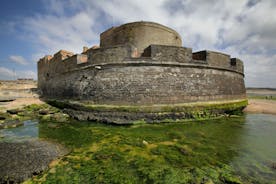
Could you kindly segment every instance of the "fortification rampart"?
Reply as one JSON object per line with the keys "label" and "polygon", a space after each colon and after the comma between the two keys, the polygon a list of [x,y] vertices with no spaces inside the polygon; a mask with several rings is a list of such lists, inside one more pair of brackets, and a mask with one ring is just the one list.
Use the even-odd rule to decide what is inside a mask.
{"label": "fortification rampart", "polygon": [[206,50],[193,53],[191,48],[181,47],[181,37],[174,31],[169,28],[154,23],[142,22],[127,24],[116,28],[112,28],[101,34],[101,43],[100,47],[84,48],[83,54],[75,54],[62,50],[52,56],[47,56],[41,59],[38,63],[38,85],[42,92],[44,97],[49,98],[83,101],[90,104],[109,105],[139,105],[178,104],[194,102],[208,102],[215,101],[236,100],[245,98],[244,73],[242,61],[236,58],[232,58],[227,54]]}
{"label": "fortification rampart", "polygon": [[[147,66],[151,63],[170,64],[177,64],[182,65],[186,63],[188,67],[190,66],[202,68],[203,67],[208,68],[223,69],[239,73],[243,75],[243,65],[242,61],[236,58],[230,58],[230,56],[226,54],[212,51],[203,51],[192,53],[192,49],[190,48],[172,46],[156,45],[151,45],[144,50],[141,57],[137,58],[131,57],[131,50],[129,47],[122,45],[106,48],[98,48],[90,51],[85,54],[77,54],[69,56],[70,57],[60,56],[66,51],[60,51],[53,56],[53,57],[48,55],[41,59],[38,64],[39,75],[46,77],[50,75],[55,75],[65,73],[74,70],[83,68],[85,66],[90,66],[108,64],[118,64],[132,61],[133,63],[140,62],[138,63],[147,61]],[[55,56],[59,57],[64,59],[57,59]]]}
{"label": "fortification rampart", "polygon": [[42,89],[44,96],[74,99],[87,100],[99,104],[150,104],[183,103],[188,102],[245,98],[245,91],[243,79],[243,67],[241,61],[237,59],[230,59],[230,56],[222,53],[207,51],[198,52],[193,54],[190,48],[172,46],[150,45],[140,58],[132,58],[130,54],[131,50],[126,46],[119,46],[107,48],[99,48],[92,51],[87,55],[74,55],[61,61],[51,60],[46,62],[43,58],[38,64],[39,76],[39,87]]}

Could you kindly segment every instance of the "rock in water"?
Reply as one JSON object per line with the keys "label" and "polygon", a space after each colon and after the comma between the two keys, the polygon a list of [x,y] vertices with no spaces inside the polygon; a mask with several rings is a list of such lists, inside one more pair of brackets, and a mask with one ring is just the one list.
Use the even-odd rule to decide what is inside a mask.
{"label": "rock in water", "polygon": [[6,113],[13,114],[17,114],[23,111],[19,109],[10,109],[6,111],[8,112]]}
{"label": "rock in water", "polygon": [[49,114],[49,111],[47,110],[40,110],[39,113],[41,115],[45,115]]}
{"label": "rock in water", "polygon": [[10,102],[16,100],[15,98],[0,98],[0,102]]}
{"label": "rock in water", "polygon": [[18,120],[9,120],[5,121],[5,122],[0,124],[0,129],[9,128],[13,128],[24,125],[24,123]]}
{"label": "rock in water", "polygon": [[144,140],[143,139],[142,143],[147,146],[148,144],[148,142]]}
{"label": "rock in water", "polygon": [[13,143],[5,142],[0,142],[0,183],[18,183],[22,182],[27,179],[42,172],[43,171],[48,168],[49,163],[55,159],[68,153],[68,150],[60,145],[53,143],[45,141],[41,141],[31,140],[32,141],[18,142]]}

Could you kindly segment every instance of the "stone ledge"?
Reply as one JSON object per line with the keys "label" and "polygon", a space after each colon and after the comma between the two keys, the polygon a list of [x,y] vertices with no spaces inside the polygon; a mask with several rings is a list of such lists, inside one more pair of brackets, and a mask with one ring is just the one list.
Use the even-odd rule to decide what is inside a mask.
{"label": "stone ledge", "polygon": [[200,102],[190,103],[161,105],[141,106],[129,106],[101,105],[85,103],[74,101],[48,100],[48,103],[52,105],[62,109],[72,117],[79,120],[85,120],[96,121],[105,123],[122,124],[134,124],[137,122],[155,123],[175,121],[197,120],[217,118],[218,117],[232,115],[241,114],[243,109],[247,104],[247,99],[241,99],[237,100],[226,101]]}
{"label": "stone ledge", "polygon": [[197,64],[183,63],[171,62],[167,62],[163,61],[159,62],[153,61],[155,62],[149,62],[149,60],[145,60],[141,59],[142,60],[137,59],[137,61],[130,59],[130,61],[124,61],[120,63],[107,63],[93,64],[86,66],[74,69],[66,72],[60,73],[58,74],[62,74],[75,71],[83,70],[89,68],[94,68],[98,66],[101,66],[101,69],[104,69],[105,65],[107,67],[114,67],[119,66],[123,67],[132,66],[153,66],[172,67],[185,67],[198,68],[213,69],[227,71],[236,73],[241,75],[244,76],[244,73],[238,72],[238,71],[225,68],[210,66],[206,64]]}

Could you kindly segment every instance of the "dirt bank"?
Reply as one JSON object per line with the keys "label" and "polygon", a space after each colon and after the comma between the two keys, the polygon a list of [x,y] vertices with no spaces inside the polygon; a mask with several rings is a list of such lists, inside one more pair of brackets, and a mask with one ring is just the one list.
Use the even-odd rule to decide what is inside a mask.
{"label": "dirt bank", "polygon": [[0,112],[4,112],[9,109],[21,108],[28,105],[35,104],[40,104],[45,103],[40,100],[39,101],[39,96],[37,93],[37,82],[35,81],[23,81],[25,80],[17,81],[19,80],[11,81],[1,81],[0,79]]}
{"label": "dirt bank", "polygon": [[20,98],[13,100],[15,101],[1,103],[0,106],[0,112],[6,112],[6,110],[11,109],[13,109],[22,108],[22,107],[34,104],[42,104],[46,102],[41,101],[39,98],[35,97],[31,98]]}
{"label": "dirt bank", "polygon": [[244,112],[249,113],[257,113],[272,114],[276,114],[276,102],[275,100],[271,100],[255,99],[249,99],[249,103],[247,107],[244,110]]}

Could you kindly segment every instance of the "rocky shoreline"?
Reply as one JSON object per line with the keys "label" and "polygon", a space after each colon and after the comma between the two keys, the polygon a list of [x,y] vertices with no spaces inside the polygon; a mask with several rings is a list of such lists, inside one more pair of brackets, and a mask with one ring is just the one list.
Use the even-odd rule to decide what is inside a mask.
{"label": "rocky shoreline", "polygon": [[51,141],[46,140],[42,140],[38,138],[26,138],[14,137],[12,140],[6,139],[6,135],[1,133],[3,133],[1,129],[11,129],[21,126],[25,126],[25,121],[28,120],[38,119],[40,123],[48,123],[51,129],[49,122],[54,121],[64,122],[68,120],[68,115],[64,114],[57,109],[45,104],[40,105],[36,104],[26,106],[23,108],[19,108],[9,109],[4,112],[0,112],[0,183],[20,183],[34,176],[39,174],[48,169],[49,164],[53,161],[63,156],[70,151],[62,145]]}
{"label": "rocky shoreline", "polygon": [[64,147],[56,143],[46,141],[38,140],[28,140],[30,141],[18,142],[0,142],[0,183],[18,183],[22,182],[31,177],[39,174],[48,168],[50,162],[58,158],[63,156],[68,153],[68,150]]}

